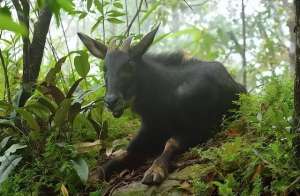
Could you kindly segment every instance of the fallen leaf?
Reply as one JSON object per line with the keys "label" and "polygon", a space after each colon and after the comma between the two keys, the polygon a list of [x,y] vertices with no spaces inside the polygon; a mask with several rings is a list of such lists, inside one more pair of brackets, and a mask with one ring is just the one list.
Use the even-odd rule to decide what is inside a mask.
{"label": "fallen leaf", "polygon": [[63,196],[69,196],[69,194],[67,189],[63,183],[61,186],[61,192]]}
{"label": "fallen leaf", "polygon": [[101,144],[100,140],[96,140],[93,142],[85,142],[74,144],[74,148],[76,149],[78,153],[85,153],[93,150],[97,150],[97,151],[101,149]]}
{"label": "fallen leaf", "polygon": [[240,132],[236,129],[228,129],[225,133],[226,136],[233,137],[240,136]]}

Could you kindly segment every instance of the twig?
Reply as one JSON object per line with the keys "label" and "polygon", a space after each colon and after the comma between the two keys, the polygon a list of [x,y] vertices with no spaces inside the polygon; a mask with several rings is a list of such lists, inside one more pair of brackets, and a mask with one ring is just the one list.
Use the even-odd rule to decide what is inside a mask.
{"label": "twig", "polygon": [[296,184],[300,181],[300,176],[296,178],[291,184],[287,186],[286,191],[287,191]]}
{"label": "twig", "polygon": [[247,67],[246,54],[246,29],[245,12],[245,7],[244,0],[242,0],[242,26],[243,42],[242,54],[243,66],[243,85],[244,85],[246,89],[247,87],[247,72],[246,65]]}
{"label": "twig", "polygon": [[140,3],[138,9],[135,14],[130,23],[128,26],[128,27],[124,35],[127,36],[129,36],[129,33],[132,26],[134,22],[139,14],[139,13],[141,10],[143,2],[143,0],[140,0]]}
{"label": "twig", "polygon": [[104,14],[104,5],[103,7],[104,3],[103,0],[101,0],[102,6],[102,12],[103,16],[102,25],[103,37],[103,41],[105,44],[105,15],[107,14]]}
{"label": "twig", "polygon": [[194,11],[190,4],[185,0],[183,0],[188,7],[194,12]]}
{"label": "twig", "polygon": [[5,63],[4,59],[1,48],[0,51],[0,56],[1,62],[3,69],[5,81],[5,89],[7,90],[7,94],[8,102],[11,104],[12,103],[11,98],[10,88],[8,74],[7,65]]}
{"label": "twig", "polygon": [[129,22],[128,13],[128,9],[127,0],[125,0],[125,5],[126,19],[126,27],[128,28],[129,23],[127,22]]}
{"label": "twig", "polygon": [[[61,26],[64,38],[64,39],[66,46],[68,54],[70,54],[69,46],[68,45],[65,31],[62,21],[61,17],[60,16],[59,14],[59,19]],[[75,77],[73,68],[72,61],[70,55],[68,55],[68,58],[69,60],[72,73],[73,80],[75,81]]]}
{"label": "twig", "polygon": [[203,1],[202,3],[195,4],[191,4],[191,7],[200,7],[204,5],[210,1],[211,0],[205,0],[207,1]]}
{"label": "twig", "polygon": [[[138,18],[137,22],[138,20],[138,32],[140,35],[140,18],[139,13],[137,17]],[[137,10],[138,8],[138,0],[135,1],[136,5]],[[141,1],[143,0],[139,0]]]}

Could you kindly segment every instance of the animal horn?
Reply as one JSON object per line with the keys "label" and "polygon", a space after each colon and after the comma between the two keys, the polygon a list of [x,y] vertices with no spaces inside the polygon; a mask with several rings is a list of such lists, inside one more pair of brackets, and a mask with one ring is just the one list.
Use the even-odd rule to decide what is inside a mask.
{"label": "animal horn", "polygon": [[130,47],[132,39],[132,36],[130,36],[125,40],[124,41],[122,45],[121,48],[123,51],[128,51]]}
{"label": "animal horn", "polygon": [[114,39],[111,40],[109,45],[109,49],[112,50],[117,48],[116,41],[115,37]]}

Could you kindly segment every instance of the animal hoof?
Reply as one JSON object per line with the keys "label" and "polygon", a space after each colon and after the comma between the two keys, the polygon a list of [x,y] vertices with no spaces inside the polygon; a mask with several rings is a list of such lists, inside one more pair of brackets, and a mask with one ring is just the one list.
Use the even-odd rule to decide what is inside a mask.
{"label": "animal hoof", "polygon": [[167,177],[168,173],[167,168],[162,165],[159,165],[154,163],[150,168],[146,171],[142,180],[142,183],[148,185],[157,185],[159,184]]}

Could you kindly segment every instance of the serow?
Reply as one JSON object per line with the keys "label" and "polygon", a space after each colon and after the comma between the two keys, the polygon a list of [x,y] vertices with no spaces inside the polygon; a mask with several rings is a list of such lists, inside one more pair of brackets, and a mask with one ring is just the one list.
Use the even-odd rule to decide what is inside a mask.
{"label": "serow", "polygon": [[106,86],[106,93],[104,99],[105,106],[111,111],[114,117],[119,118],[128,106],[141,117],[141,126],[136,136],[130,143],[125,153],[109,161],[101,167],[102,177],[107,180],[115,173],[127,169],[134,169],[141,165],[149,158],[155,156],[152,166],[145,172],[142,183],[150,185],[159,184],[166,178],[170,169],[172,159],[189,148],[202,143],[213,137],[221,123],[224,115],[231,115],[231,110],[237,107],[232,101],[239,99],[239,94],[246,92],[245,88],[233,79],[221,63],[204,61],[186,55],[182,52],[155,54],[146,53],[153,41],[158,27],[144,36],[140,42],[131,46],[131,36],[123,41],[122,45],[117,47],[114,41],[108,46],[82,33],[78,33],[81,40],[92,55],[104,60],[104,75]]}

